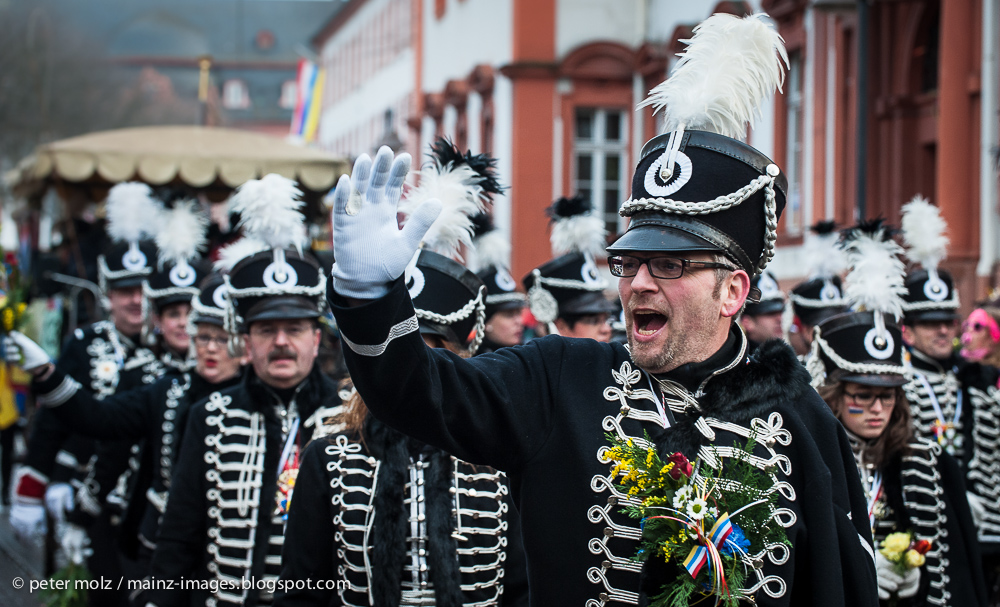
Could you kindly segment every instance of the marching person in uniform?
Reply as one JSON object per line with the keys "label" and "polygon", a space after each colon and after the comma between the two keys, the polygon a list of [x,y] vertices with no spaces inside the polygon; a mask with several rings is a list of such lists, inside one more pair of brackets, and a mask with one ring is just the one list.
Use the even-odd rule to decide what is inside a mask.
{"label": "marching person in uniform", "polygon": [[1000,479],[997,475],[1000,457],[996,439],[1000,432],[1000,394],[996,391],[997,372],[995,368],[964,360],[955,353],[955,340],[957,336],[959,299],[952,276],[937,265],[945,258],[948,240],[945,234],[947,227],[936,206],[918,195],[903,207],[902,229],[908,257],[918,265],[905,278],[903,338],[909,349],[911,369],[904,389],[911,408],[915,435],[934,442],[956,459],[964,472],[968,498],[976,525],[989,586],[993,588],[997,581],[1000,552]]}
{"label": "marching person in uniform", "polygon": [[484,213],[472,217],[476,233],[468,267],[474,270],[486,286],[486,317],[483,340],[479,352],[490,352],[502,347],[514,346],[523,343],[524,333],[524,309],[527,303],[525,294],[517,290],[517,283],[509,272],[510,254],[510,242],[494,226],[491,215]]}
{"label": "marching person in uniform", "polygon": [[[177,458],[150,568],[151,585],[143,597],[151,605],[269,605],[274,584],[280,571],[284,524],[284,501],[294,485],[301,452],[308,440],[316,409],[340,405],[336,387],[315,365],[321,335],[318,321],[325,307],[326,280],[315,261],[301,252],[305,239],[300,193],[294,182],[275,174],[242,184],[230,201],[231,209],[240,213],[244,239],[225,249],[225,263],[233,265],[226,278],[226,328],[233,349],[241,333],[250,366],[239,385],[213,392],[191,408]],[[154,581],[183,579],[206,582],[188,593],[157,586]],[[257,579],[256,586],[244,585],[243,580]]]}
{"label": "marching person in uniform", "polygon": [[843,252],[837,245],[838,237],[835,221],[821,221],[812,226],[804,238],[804,261],[808,276],[807,280],[796,285],[789,294],[790,306],[786,308],[786,315],[791,314],[783,323],[788,334],[788,340],[799,355],[804,356],[810,352],[814,327],[827,318],[846,311],[840,275],[844,268]]}
{"label": "marching person in uniform", "polygon": [[[334,241],[338,256],[332,271],[331,302],[342,333],[346,360],[356,387],[374,417],[465,461],[506,471],[522,518],[532,605],[635,605],[680,588],[691,570],[639,576],[644,566],[634,559],[643,533],[640,522],[621,512],[632,498],[619,490],[621,469],[608,454],[611,438],[666,453],[700,461],[695,477],[725,473],[734,463],[735,446],[755,436],[746,474],[777,500],[765,526],[787,536],[787,543],[763,545],[743,584],[730,590],[761,605],[872,606],[877,600],[873,547],[863,494],[845,432],[810,385],[810,377],[787,345],[773,340],[748,357],[746,336],[732,321],[750,294],[750,281],[773,256],[777,222],[785,201],[785,181],[777,166],[741,140],[754,108],[781,82],[782,41],[759,15],[743,19],[717,14],[701,25],[670,79],[653,92],[653,102],[664,110],[668,132],[645,145],[622,214],[633,218],[627,232],[607,250],[625,309],[629,346],[552,336],[470,359],[425,346],[403,272],[441,206],[432,199],[416,209],[400,230],[394,217],[410,157],[382,148],[373,160],[362,155],[350,177],[341,177],[334,198]],[[724,585],[687,585],[697,593],[718,597]],[[691,91],[728,91],[719,99],[687,95]],[[738,61],[751,73],[717,71]],[[643,554],[649,564],[660,556]]]}
{"label": "marching person in uniform", "polygon": [[[868,516],[877,546],[882,546],[876,555],[880,599],[887,605],[914,606],[932,605],[963,606],[987,605],[975,528],[965,495],[965,482],[957,461],[944,451],[937,442],[914,436],[909,406],[902,387],[907,381],[900,327],[893,321],[903,313],[903,265],[897,255],[903,251],[879,222],[858,226],[844,237],[853,268],[847,277],[847,294],[856,311],[833,316],[816,326],[813,339],[814,350],[808,364],[820,394],[848,432],[868,502]],[[893,562],[905,556],[910,547],[922,546],[903,571]]]}
{"label": "marching person in uniform", "polygon": [[[527,605],[527,580],[519,527],[504,474],[488,467],[469,464],[393,429],[374,418],[355,391],[337,420],[344,430],[313,441],[304,452],[285,539],[281,580],[288,583],[288,591],[276,597],[275,606],[376,605]],[[487,287],[473,272],[437,251],[453,251],[472,234],[472,220],[461,210],[480,196],[482,179],[452,154],[440,155],[441,146],[434,146],[434,162],[421,171],[420,186],[411,192],[408,208],[418,208],[421,201],[434,197],[449,210],[442,212],[404,273],[405,282],[419,322],[419,331],[428,347],[443,348],[466,359],[477,352],[487,318]],[[340,578],[347,584],[333,588],[307,587],[307,580],[332,580]],[[465,187],[441,188],[441,182],[451,183],[457,177]],[[467,256],[483,253],[469,248]]]}

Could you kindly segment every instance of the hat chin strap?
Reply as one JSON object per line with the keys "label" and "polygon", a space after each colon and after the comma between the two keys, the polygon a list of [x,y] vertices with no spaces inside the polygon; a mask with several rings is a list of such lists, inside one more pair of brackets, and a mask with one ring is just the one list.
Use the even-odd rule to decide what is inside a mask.
{"label": "hat chin strap", "polygon": [[[764,190],[765,198],[765,228],[764,249],[755,267],[755,275],[761,273],[774,256],[777,237],[777,225],[778,221],[775,189],[774,185],[780,170],[772,163],[767,166],[764,174],[754,179],[745,186],[734,192],[720,196],[712,200],[701,202],[689,202],[660,197],[652,198],[630,199],[625,202],[619,212],[622,217],[630,217],[636,213],[644,211],[657,211],[682,215],[704,215],[721,212],[740,205],[759,191]],[[674,131],[668,144],[668,153],[677,154],[672,149]],[[682,139],[678,136],[677,143]],[[671,160],[670,164],[671,170],[673,165]]]}

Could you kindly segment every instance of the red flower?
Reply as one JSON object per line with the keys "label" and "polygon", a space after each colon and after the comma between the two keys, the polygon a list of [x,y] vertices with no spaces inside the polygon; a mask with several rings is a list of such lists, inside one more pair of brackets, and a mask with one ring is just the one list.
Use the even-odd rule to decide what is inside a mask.
{"label": "red flower", "polygon": [[921,539],[912,543],[911,548],[917,552],[923,555],[927,553],[931,548],[932,545],[930,541],[925,539]]}
{"label": "red flower", "polygon": [[668,464],[674,464],[669,473],[670,477],[675,480],[678,480],[682,474],[687,477],[690,477],[693,471],[689,461],[681,452],[675,452],[668,460]]}

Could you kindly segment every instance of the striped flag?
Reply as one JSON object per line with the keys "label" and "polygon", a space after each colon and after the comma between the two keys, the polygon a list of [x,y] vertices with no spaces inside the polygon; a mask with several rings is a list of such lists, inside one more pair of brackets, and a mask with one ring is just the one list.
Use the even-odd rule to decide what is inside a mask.
{"label": "striped flag", "polygon": [[708,550],[703,546],[697,546],[691,550],[691,551],[683,563],[683,565],[694,579],[700,570],[708,561]]}
{"label": "striped flag", "polygon": [[313,62],[306,59],[299,59],[297,74],[297,98],[291,124],[290,134],[310,141],[314,139],[318,129],[321,106],[321,99],[325,72]]}

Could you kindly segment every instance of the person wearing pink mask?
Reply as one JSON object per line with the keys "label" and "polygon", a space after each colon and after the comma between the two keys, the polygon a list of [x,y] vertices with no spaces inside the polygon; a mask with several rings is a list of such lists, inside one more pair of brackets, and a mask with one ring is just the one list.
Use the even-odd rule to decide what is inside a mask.
{"label": "person wearing pink mask", "polygon": [[985,307],[974,310],[963,324],[961,340],[962,347],[961,354],[965,359],[971,362],[978,362],[995,367],[1000,367],[1000,321],[1000,309],[992,307]]}

